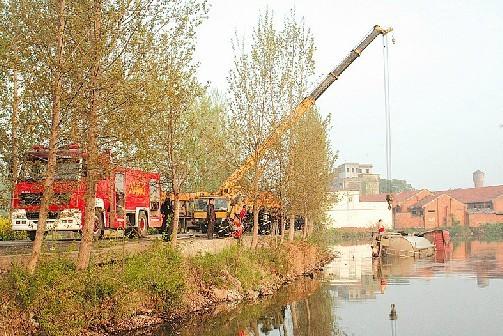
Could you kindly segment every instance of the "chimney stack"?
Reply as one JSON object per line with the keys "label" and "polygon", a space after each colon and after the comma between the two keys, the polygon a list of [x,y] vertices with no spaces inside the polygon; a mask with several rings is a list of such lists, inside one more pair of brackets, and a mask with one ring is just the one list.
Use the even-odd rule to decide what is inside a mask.
{"label": "chimney stack", "polygon": [[473,171],[473,178],[474,186],[475,188],[479,188],[484,186],[484,179],[485,175],[482,171],[478,170],[477,169],[474,173]]}

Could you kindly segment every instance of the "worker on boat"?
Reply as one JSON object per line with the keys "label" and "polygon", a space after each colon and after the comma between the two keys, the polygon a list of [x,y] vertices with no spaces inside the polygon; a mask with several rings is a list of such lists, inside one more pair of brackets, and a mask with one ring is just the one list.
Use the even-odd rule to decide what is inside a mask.
{"label": "worker on boat", "polygon": [[377,224],[377,230],[379,235],[382,235],[383,234],[385,230],[382,219],[379,219],[378,223]]}
{"label": "worker on boat", "polygon": [[384,227],[382,219],[379,219],[377,223],[376,224],[376,231],[378,232],[372,232],[373,240],[374,241],[372,245],[372,255],[375,259],[376,258],[381,256],[381,237],[385,230]]}

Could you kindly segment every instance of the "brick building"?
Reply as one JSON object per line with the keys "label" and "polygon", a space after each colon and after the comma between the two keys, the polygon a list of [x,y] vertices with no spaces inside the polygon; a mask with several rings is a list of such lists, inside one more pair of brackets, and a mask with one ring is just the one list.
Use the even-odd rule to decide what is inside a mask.
{"label": "brick building", "polygon": [[420,227],[427,229],[440,227],[441,226],[451,226],[455,224],[460,224],[465,223],[465,205],[461,202],[449,195],[443,193],[439,194],[435,193],[422,199],[411,207],[410,210],[412,216],[420,217],[421,219]]}
{"label": "brick building", "polygon": [[[434,192],[425,189],[421,190],[413,190],[395,194],[393,202],[393,221],[395,229],[414,228],[424,228],[426,229],[457,224],[475,227],[488,223],[503,223],[503,185],[476,188],[458,189]],[[385,198],[385,194],[374,195],[374,198],[379,199]]]}
{"label": "brick building", "polygon": [[491,186],[476,188],[460,189],[456,189],[440,192],[452,196],[466,205],[466,218],[464,224],[472,227],[476,227],[488,223],[503,223],[503,185]]}

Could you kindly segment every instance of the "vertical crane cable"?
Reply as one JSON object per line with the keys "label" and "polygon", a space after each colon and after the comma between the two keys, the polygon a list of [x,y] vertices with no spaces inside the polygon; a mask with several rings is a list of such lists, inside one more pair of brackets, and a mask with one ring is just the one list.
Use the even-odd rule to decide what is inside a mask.
{"label": "vertical crane cable", "polygon": [[388,41],[387,34],[384,34],[383,37],[384,74],[384,88],[385,110],[386,134],[386,175],[388,186],[388,193],[391,194],[392,193],[391,172],[391,131],[390,112],[389,89],[389,72],[388,49]]}

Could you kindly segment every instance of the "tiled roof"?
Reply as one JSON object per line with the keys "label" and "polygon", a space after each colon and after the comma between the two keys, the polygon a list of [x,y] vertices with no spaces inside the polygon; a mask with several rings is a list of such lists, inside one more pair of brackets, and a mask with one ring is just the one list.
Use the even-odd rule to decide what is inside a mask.
{"label": "tiled roof", "polygon": [[445,193],[462,202],[466,204],[466,203],[487,202],[493,200],[499,196],[503,195],[503,185],[499,185],[497,186],[490,186],[477,188],[457,189],[436,192],[436,194]]}
{"label": "tiled roof", "polygon": [[432,194],[434,195],[430,195],[422,199],[412,206],[412,208],[420,208],[422,207],[433,200],[442,195],[440,194]]}
{"label": "tiled roof", "polygon": [[410,191],[405,191],[395,194],[394,197],[393,196],[395,202],[401,202],[406,200],[412,197],[422,190],[408,190]]}
{"label": "tiled roof", "polygon": [[446,195],[454,199],[455,201],[460,202],[462,202],[449,195],[442,192],[437,192],[422,199],[412,206],[412,208],[420,208],[424,206],[434,200],[443,195]]}
{"label": "tiled roof", "polygon": [[[360,195],[360,202],[386,202],[386,199],[387,193],[379,193],[381,194],[371,195]],[[422,190],[409,190],[411,191],[406,191],[394,194],[393,193],[393,198],[394,202],[401,202],[406,200],[420,192]]]}

